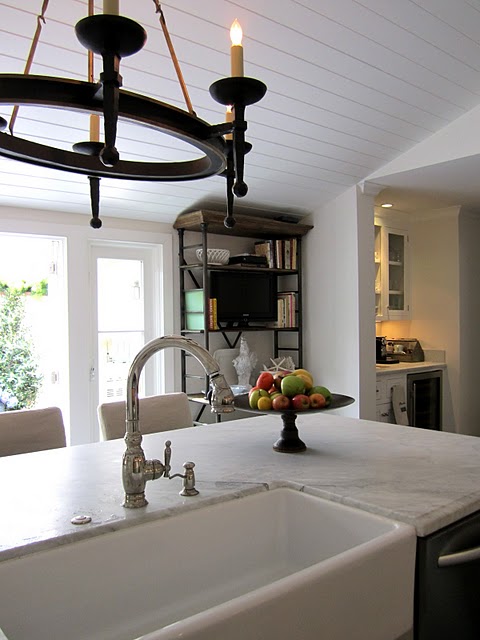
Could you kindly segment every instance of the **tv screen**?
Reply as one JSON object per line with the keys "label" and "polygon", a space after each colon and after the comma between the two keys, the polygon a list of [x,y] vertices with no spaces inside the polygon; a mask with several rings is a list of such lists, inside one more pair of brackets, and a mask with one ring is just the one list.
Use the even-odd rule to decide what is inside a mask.
{"label": "tv screen", "polygon": [[277,317],[277,277],[270,273],[239,271],[210,271],[210,297],[217,299],[217,322],[237,323],[245,325],[250,322],[261,321],[275,321]]}

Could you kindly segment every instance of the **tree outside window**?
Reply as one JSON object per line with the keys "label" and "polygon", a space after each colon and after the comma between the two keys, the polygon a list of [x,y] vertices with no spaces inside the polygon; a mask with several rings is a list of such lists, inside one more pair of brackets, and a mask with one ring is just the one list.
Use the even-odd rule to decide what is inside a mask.
{"label": "tree outside window", "polygon": [[46,283],[42,282],[36,287],[27,287],[24,282],[21,287],[12,287],[0,282],[0,411],[32,408],[35,404],[42,380],[39,370],[32,338],[28,327],[25,322],[25,294],[42,295],[46,293]]}

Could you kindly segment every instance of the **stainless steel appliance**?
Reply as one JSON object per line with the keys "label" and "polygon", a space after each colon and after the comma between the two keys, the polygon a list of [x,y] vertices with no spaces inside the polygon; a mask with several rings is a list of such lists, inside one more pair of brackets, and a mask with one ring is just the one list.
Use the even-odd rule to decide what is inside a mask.
{"label": "stainless steel appliance", "polygon": [[400,361],[388,354],[387,349],[387,342],[385,337],[376,337],[376,364],[396,364]]}
{"label": "stainless steel appliance", "polygon": [[409,423],[412,427],[417,427],[440,430],[442,425],[442,370],[436,370],[407,374],[407,408]]}
{"label": "stainless steel appliance", "polygon": [[414,338],[404,338],[394,339],[386,338],[386,350],[388,354],[391,354],[401,362],[421,362],[425,360],[423,350],[418,339]]}
{"label": "stainless steel appliance", "polygon": [[480,582],[480,511],[425,538],[419,538],[417,545],[414,636],[415,640],[477,640],[480,636],[480,608],[478,604],[478,586]]}

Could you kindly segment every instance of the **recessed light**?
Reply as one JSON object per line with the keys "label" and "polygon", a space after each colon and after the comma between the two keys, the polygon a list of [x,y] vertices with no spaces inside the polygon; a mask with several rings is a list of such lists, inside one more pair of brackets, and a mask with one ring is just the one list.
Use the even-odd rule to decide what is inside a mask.
{"label": "recessed light", "polygon": [[393,207],[393,204],[391,203],[383,203],[382,202],[381,207],[385,208],[389,208]]}

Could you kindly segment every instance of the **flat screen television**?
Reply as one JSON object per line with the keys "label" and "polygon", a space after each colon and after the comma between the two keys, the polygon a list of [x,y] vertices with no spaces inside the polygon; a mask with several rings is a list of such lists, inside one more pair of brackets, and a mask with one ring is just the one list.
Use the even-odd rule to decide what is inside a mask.
{"label": "flat screen television", "polygon": [[210,271],[210,296],[217,299],[217,319],[218,323],[236,324],[247,327],[250,323],[273,321],[277,320],[277,277],[272,273],[250,272],[243,270],[237,271]]}

